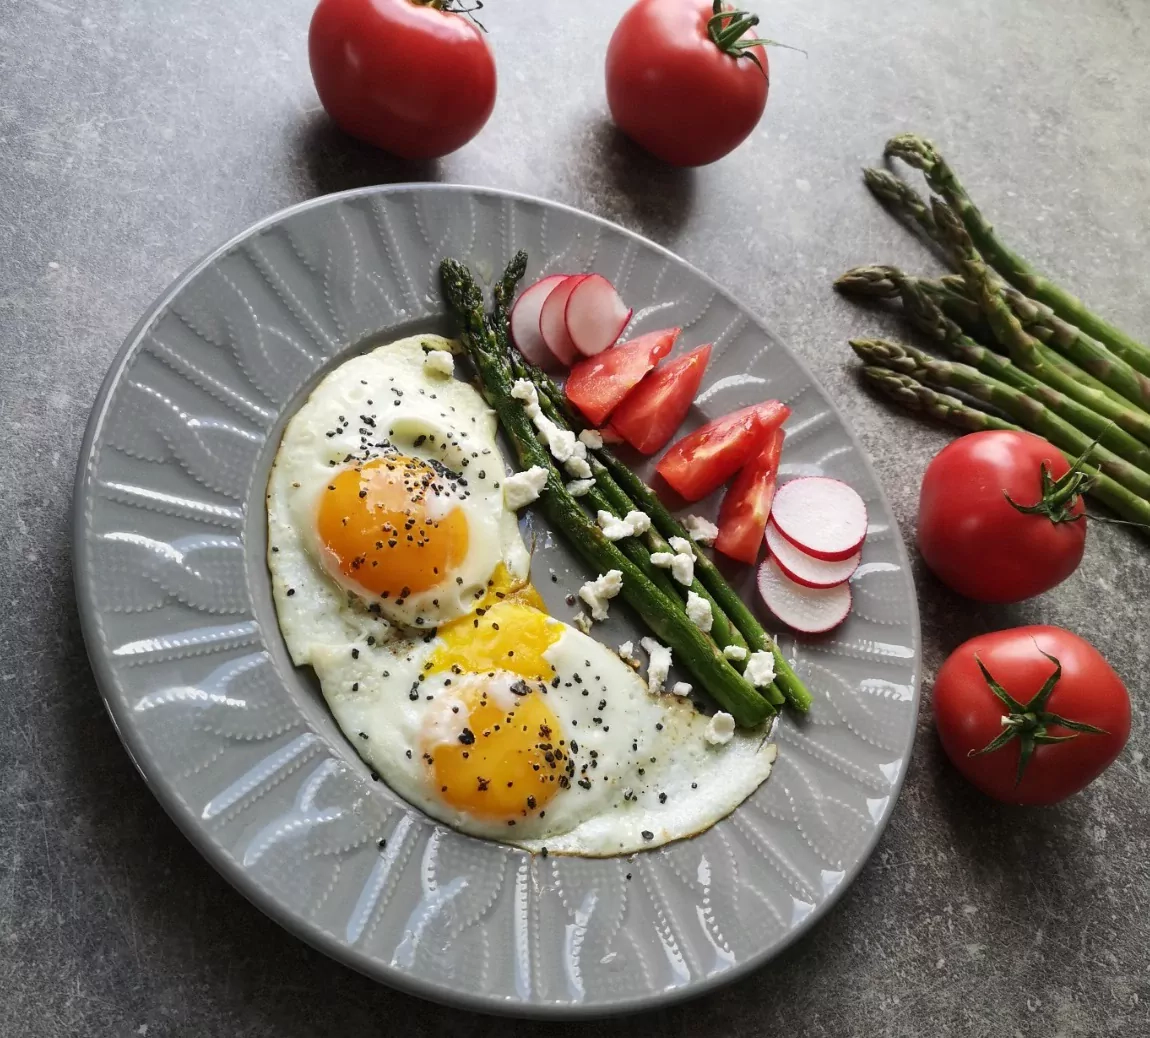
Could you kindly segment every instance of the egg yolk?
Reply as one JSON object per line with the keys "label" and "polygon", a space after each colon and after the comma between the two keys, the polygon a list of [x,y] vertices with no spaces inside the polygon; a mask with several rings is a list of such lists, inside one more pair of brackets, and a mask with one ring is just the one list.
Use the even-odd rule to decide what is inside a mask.
{"label": "egg yolk", "polygon": [[[425,672],[484,673],[497,670],[508,671],[529,680],[549,682],[555,674],[554,668],[543,655],[561,636],[565,627],[525,600],[508,597],[488,607],[479,606],[469,615],[439,628],[440,642],[425,664]],[[533,587],[529,593],[537,598]]]}
{"label": "egg yolk", "polygon": [[403,599],[412,592],[427,590],[443,582],[465,557],[468,549],[468,526],[464,512],[458,505],[441,515],[435,506],[446,489],[447,478],[419,459],[396,455],[382,457],[335,473],[320,498],[316,529],[332,563],[341,575],[381,598]]}
{"label": "egg yolk", "polygon": [[544,692],[522,681],[516,686],[521,692],[488,692],[483,684],[472,685],[464,694],[461,711],[467,711],[464,725],[456,741],[432,743],[424,748],[424,759],[430,769],[439,797],[453,808],[472,816],[515,824],[516,819],[545,810],[546,805],[560,789],[569,786],[574,768],[557,720],[547,704]]}

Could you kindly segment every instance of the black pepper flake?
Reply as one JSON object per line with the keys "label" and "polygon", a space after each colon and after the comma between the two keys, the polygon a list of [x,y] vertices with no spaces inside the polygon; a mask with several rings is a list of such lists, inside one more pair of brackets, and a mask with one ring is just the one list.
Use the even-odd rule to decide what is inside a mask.
{"label": "black pepper flake", "polygon": [[358,648],[353,647],[351,650],[351,655],[353,659],[358,659],[360,654]]}
{"label": "black pepper flake", "polygon": [[294,588],[288,588],[286,592],[286,596],[290,597],[294,596],[296,592]]}
{"label": "black pepper flake", "polygon": [[489,780],[482,777],[477,777],[477,787],[478,791],[483,792],[487,791],[489,787]]}
{"label": "black pepper flake", "polygon": [[469,728],[465,727],[458,736],[459,742],[465,745],[472,745],[475,741],[475,735]]}
{"label": "black pepper flake", "polygon": [[368,740],[368,736],[366,732],[360,731],[357,736],[363,740]]}
{"label": "black pepper flake", "polygon": [[654,835],[651,831],[647,830],[642,830],[641,835],[644,841],[649,841],[653,840]]}
{"label": "black pepper flake", "polygon": [[667,795],[665,792],[661,792],[658,796],[659,801],[661,804],[665,804],[667,800]]}
{"label": "black pepper flake", "polygon": [[378,839],[378,846],[381,850],[386,848],[387,842],[385,838]]}

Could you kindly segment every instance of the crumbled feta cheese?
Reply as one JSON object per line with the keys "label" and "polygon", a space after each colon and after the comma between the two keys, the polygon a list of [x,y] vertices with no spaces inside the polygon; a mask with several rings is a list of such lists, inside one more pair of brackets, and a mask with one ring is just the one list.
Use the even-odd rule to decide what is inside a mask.
{"label": "crumbled feta cheese", "polygon": [[640,661],[633,656],[634,647],[632,642],[628,641],[621,644],[618,649],[618,655],[627,665],[636,670],[640,667]]}
{"label": "crumbled feta cheese", "polygon": [[675,560],[675,554],[668,552],[653,552],[650,557],[652,564],[660,568],[670,568]]}
{"label": "crumbled feta cheese", "polygon": [[579,597],[590,607],[592,619],[601,621],[608,618],[608,601],[618,595],[622,588],[622,573],[618,570],[609,570],[606,574],[602,574],[593,581],[585,583],[579,590]]}
{"label": "crumbled feta cheese", "polygon": [[678,696],[688,696],[692,690],[692,685],[686,682],[677,682],[672,686],[671,691],[672,694]]}
{"label": "crumbled feta cheese", "polygon": [[589,448],[595,450],[602,448],[604,444],[602,435],[598,430],[590,429],[586,429],[579,434],[579,439]]}
{"label": "crumbled feta cheese", "polygon": [[451,353],[441,350],[431,350],[425,354],[423,366],[424,372],[438,374],[448,377],[452,376],[454,369],[454,360]]}
{"label": "crumbled feta cheese", "polygon": [[588,454],[587,446],[585,442],[576,437],[576,441],[573,446],[573,457],[586,459]]}
{"label": "crumbled feta cheese", "polygon": [[730,742],[735,730],[735,723],[731,714],[724,712],[718,712],[712,716],[704,733],[705,740],[712,745],[722,745]]}
{"label": "crumbled feta cheese", "polygon": [[532,418],[539,413],[538,395],[535,386],[527,380],[519,379],[513,385],[511,392],[512,398],[523,401],[527,414]]}
{"label": "crumbled feta cheese", "polygon": [[713,613],[710,601],[698,595],[693,591],[689,591],[686,604],[686,612],[689,619],[703,632],[710,632],[713,624]]}
{"label": "crumbled feta cheese", "polygon": [[724,655],[728,660],[737,661],[741,661],[747,658],[748,653],[746,647],[735,645],[728,645],[723,650]]}
{"label": "crumbled feta cheese", "polygon": [[693,583],[694,576],[693,572],[695,559],[693,553],[679,553],[674,556],[670,567],[673,578],[681,584],[689,586]]}
{"label": "crumbled feta cheese", "polygon": [[651,692],[658,692],[662,690],[666,681],[672,661],[672,651],[651,637],[643,637],[641,641],[641,647],[649,654],[648,673],[648,687]]}
{"label": "crumbled feta cheese", "polygon": [[669,541],[670,546],[676,553],[693,555],[693,549],[691,543],[687,539],[679,537],[671,537]]}
{"label": "crumbled feta cheese", "polygon": [[598,510],[597,515],[597,522],[606,538],[611,541],[617,541],[633,535],[633,528],[626,519],[620,519],[605,510]]}
{"label": "crumbled feta cheese", "polygon": [[687,530],[691,540],[706,545],[712,545],[718,536],[718,529],[716,525],[703,517],[688,514],[684,521],[684,525]]}
{"label": "crumbled feta cheese", "polygon": [[510,510],[518,510],[536,500],[547,482],[548,470],[541,466],[533,466],[529,469],[506,477],[503,482],[504,502]]}
{"label": "crumbled feta cheese", "polygon": [[580,497],[586,495],[594,486],[596,481],[592,478],[570,481],[566,486],[567,491],[574,497]]}
{"label": "crumbled feta cheese", "polygon": [[651,521],[649,517],[645,512],[634,510],[627,513],[623,520],[631,526],[634,535],[640,535],[648,531],[651,527]]}
{"label": "crumbled feta cheese", "polygon": [[566,470],[570,475],[579,479],[586,479],[592,477],[592,471],[586,459],[580,457],[574,456],[565,463]]}
{"label": "crumbled feta cheese", "polygon": [[572,620],[572,625],[581,632],[585,634],[589,633],[592,627],[592,619],[584,612],[580,611]]}
{"label": "crumbled feta cheese", "polygon": [[570,430],[562,429],[540,411],[532,417],[533,422],[539,432],[539,438],[548,448],[553,457],[559,462],[565,462],[574,455],[577,442],[575,434]]}
{"label": "crumbled feta cheese", "polygon": [[773,653],[769,651],[758,651],[750,655],[745,671],[745,676],[750,683],[757,687],[765,687],[771,684],[775,676],[775,659]]}

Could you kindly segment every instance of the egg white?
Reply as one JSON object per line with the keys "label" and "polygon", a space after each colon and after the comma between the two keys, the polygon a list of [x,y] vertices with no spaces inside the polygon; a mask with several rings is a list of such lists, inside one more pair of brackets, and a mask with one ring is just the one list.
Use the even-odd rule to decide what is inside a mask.
{"label": "egg white", "polygon": [[[469,611],[500,561],[517,577],[526,577],[530,562],[514,513],[504,506],[501,485],[507,473],[496,443],[497,419],[474,388],[462,381],[423,370],[427,350],[454,350],[455,344],[438,336],[409,337],[347,361],[324,378],[286,426],[270,477],[267,495],[270,567],[280,626],[297,665],[310,662],[310,644],[340,643],[352,632],[386,629],[379,619],[417,628],[430,628]],[[316,532],[317,502],[348,456],[363,458],[365,447],[375,457],[393,448],[406,456],[433,461],[466,481],[466,496],[448,497],[439,507],[461,507],[466,517],[469,537],[466,558],[438,587],[410,594],[404,601],[380,600],[344,577],[338,580],[324,563],[325,551]]]}

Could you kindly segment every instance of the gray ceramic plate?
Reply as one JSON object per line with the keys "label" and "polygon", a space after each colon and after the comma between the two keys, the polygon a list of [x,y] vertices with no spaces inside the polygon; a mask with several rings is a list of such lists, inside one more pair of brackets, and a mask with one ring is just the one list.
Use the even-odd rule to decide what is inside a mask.
{"label": "gray ceramic plate", "polygon": [[[409,992],[473,1009],[529,1015],[571,1016],[640,1009],[698,994],[761,965],[815,922],[853,879],[886,825],[906,769],[917,713],[920,631],[905,551],[871,467],[837,412],[803,367],[759,321],[712,282],[667,251],[614,225],[560,205],[485,189],[413,184],[321,198],[272,217],[220,248],[171,287],[132,332],[102,387],[83,445],[75,503],[75,575],[86,641],[110,714],[144,779],[194,844],[239,890],[293,933],[358,970]],[[595,270],[613,280],[636,313],[633,330],[682,324],[681,349],[709,340],[717,345],[694,421],[772,395],[792,405],[784,474],[823,473],[849,480],[866,499],[872,522],[848,623],[828,637],[780,641],[816,698],[807,721],[782,720],[776,772],[736,813],[701,836],[624,860],[548,859],[456,834],[406,805],[371,777],[329,715],[311,674],[291,667],[278,631],[265,564],[264,486],[284,422],[326,371],[375,341],[446,327],[437,286],[438,262],[456,255],[489,279],[517,246],[531,254],[530,273]],[[570,618],[561,596],[584,571],[543,529],[533,566],[557,616]],[[610,644],[633,633],[624,609],[616,609]],[[549,567],[564,575],[559,585],[539,578]]]}

